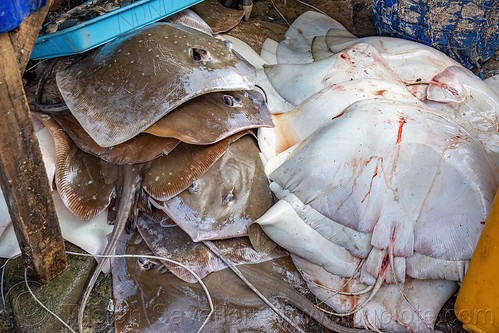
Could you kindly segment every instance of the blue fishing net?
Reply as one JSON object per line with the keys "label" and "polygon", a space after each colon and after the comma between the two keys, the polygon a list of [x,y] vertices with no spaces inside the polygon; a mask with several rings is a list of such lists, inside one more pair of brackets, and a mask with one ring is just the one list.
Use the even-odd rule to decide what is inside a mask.
{"label": "blue fishing net", "polygon": [[432,46],[454,58],[468,68],[479,67],[481,63],[488,59],[499,50],[499,0],[449,0],[445,1],[425,0],[374,0],[373,5],[376,29],[380,35],[399,37],[420,42]]}

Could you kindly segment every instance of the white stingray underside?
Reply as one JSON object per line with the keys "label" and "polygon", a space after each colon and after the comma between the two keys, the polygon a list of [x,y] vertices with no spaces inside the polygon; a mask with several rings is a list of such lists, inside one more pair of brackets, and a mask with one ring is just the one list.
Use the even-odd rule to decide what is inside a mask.
{"label": "white stingray underside", "polygon": [[304,63],[314,61],[311,50],[311,43],[315,36],[325,36],[330,29],[338,29],[346,31],[346,29],[337,21],[323,14],[312,11],[308,11],[299,16],[292,24],[285,34],[285,39],[279,43],[276,52],[277,62],[281,64],[288,63]]}
{"label": "white stingray underside", "polygon": [[270,174],[270,178],[283,188],[295,194],[305,205],[309,205],[325,216],[353,229],[365,232],[373,232],[372,245],[380,249],[386,249],[391,243],[395,256],[410,257],[415,251],[431,257],[453,260],[466,260],[470,258],[498,187],[495,168],[481,146],[469,136],[467,132],[456,124],[415,104],[384,100],[368,100],[355,103],[341,115],[300,143],[280,167]]}
{"label": "white stingray underside", "polygon": [[385,62],[377,50],[369,44],[361,44],[359,43],[332,56],[322,60],[306,64],[284,64],[263,66],[270,82],[277,92],[286,100],[292,104],[297,105],[303,102],[308,98],[325,88],[331,85],[342,82],[358,79],[377,79],[394,82],[404,85],[396,75]]}

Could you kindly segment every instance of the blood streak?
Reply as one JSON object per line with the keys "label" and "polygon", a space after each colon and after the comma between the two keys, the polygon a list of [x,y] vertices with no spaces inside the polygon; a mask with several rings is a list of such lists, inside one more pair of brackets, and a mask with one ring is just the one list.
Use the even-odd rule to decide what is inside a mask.
{"label": "blood streak", "polygon": [[401,117],[399,120],[399,126],[397,138],[396,144],[399,144],[401,142],[403,127],[406,123],[406,121],[404,117]]}
{"label": "blood streak", "polygon": [[370,193],[372,188],[374,178],[377,176],[378,172],[378,164],[376,164],[376,167],[370,182],[370,185],[369,190],[364,197],[361,202],[362,203],[364,202],[367,197]]}

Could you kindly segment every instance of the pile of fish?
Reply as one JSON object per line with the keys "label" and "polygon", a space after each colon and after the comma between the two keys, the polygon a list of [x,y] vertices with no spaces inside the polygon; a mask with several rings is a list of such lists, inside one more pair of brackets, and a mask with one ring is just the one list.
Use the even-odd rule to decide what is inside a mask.
{"label": "pile of fish", "polygon": [[[79,318],[81,330],[84,304],[100,270],[112,271],[116,331],[192,332],[202,328],[209,332],[270,331],[305,331],[309,315],[335,332],[363,331],[337,325],[324,312],[353,317],[354,326],[376,331],[432,331],[439,310],[462,280],[499,184],[499,96],[495,89],[440,52],[414,42],[384,37],[356,38],[335,20],[313,11],[302,14],[288,30],[282,42],[266,41],[259,56],[245,43],[231,36],[213,36],[209,26],[189,10],[169,22],[155,23],[122,36],[92,52],[56,75],[57,86],[68,109],[48,114],[36,114],[36,128],[64,237],[92,254],[138,255],[100,261],[83,301]],[[9,257],[18,251],[6,207],[1,205],[0,255]],[[323,311],[305,298],[307,287],[329,308]],[[243,282],[226,267],[234,263],[249,282]],[[212,297],[208,300],[196,277],[202,278]],[[204,327],[212,300],[216,310]],[[260,291],[260,297],[247,287],[248,283]]]}
{"label": "pile of fish", "polygon": [[[199,328],[210,309],[204,292],[190,272],[167,261],[168,258],[181,262],[202,278],[213,272],[205,283],[210,287],[211,298],[221,312],[213,315],[206,328],[215,332],[222,325],[228,329],[285,330],[287,324],[255,295],[231,272],[216,273],[228,266],[201,242],[209,241],[236,265],[256,264],[248,269],[242,268],[267,297],[278,296],[277,289],[294,296],[292,302],[302,302],[307,299],[290,286],[306,287],[287,252],[279,248],[267,253],[257,253],[247,239],[248,226],[272,207],[273,199],[259,154],[255,129],[273,126],[262,91],[255,86],[255,69],[232,50],[231,42],[213,37],[210,29],[193,11],[174,16],[177,23],[155,23],[122,36],[90,53],[56,75],[57,86],[68,109],[48,114],[35,114],[36,128],[64,237],[93,254],[154,254],[165,259],[164,264],[146,259],[114,259],[111,269],[105,259],[101,260],[85,294],[79,320],[81,329],[86,299],[101,270],[113,272],[116,324],[116,331],[142,330],[190,332]],[[19,252],[5,207],[1,251],[7,257]],[[282,304],[282,311],[297,320],[297,325],[303,328],[308,319],[297,310]],[[172,319],[178,313],[187,318]],[[136,318],[139,309],[146,314]],[[318,313],[310,304],[308,311]],[[114,225],[112,232],[106,221]]]}
{"label": "pile of fish", "polygon": [[385,37],[356,38],[337,22],[319,13],[307,12],[298,17],[288,30],[282,42],[266,41],[261,53],[264,62],[261,81],[266,88],[275,128],[259,130],[258,138],[271,189],[279,201],[256,221],[270,238],[291,253],[294,262],[314,294],[332,309],[324,310],[342,317],[353,315],[354,326],[376,331],[431,332],[440,309],[462,280],[499,185],[499,91],[439,51],[411,41]]}

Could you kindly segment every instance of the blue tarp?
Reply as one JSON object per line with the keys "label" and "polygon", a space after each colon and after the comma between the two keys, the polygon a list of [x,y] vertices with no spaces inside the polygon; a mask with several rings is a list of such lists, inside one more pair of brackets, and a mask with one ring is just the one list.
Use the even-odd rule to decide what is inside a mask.
{"label": "blue tarp", "polygon": [[47,0],[0,0],[0,33],[6,32],[11,30],[15,28],[28,16],[35,11],[39,9],[47,4]]}

